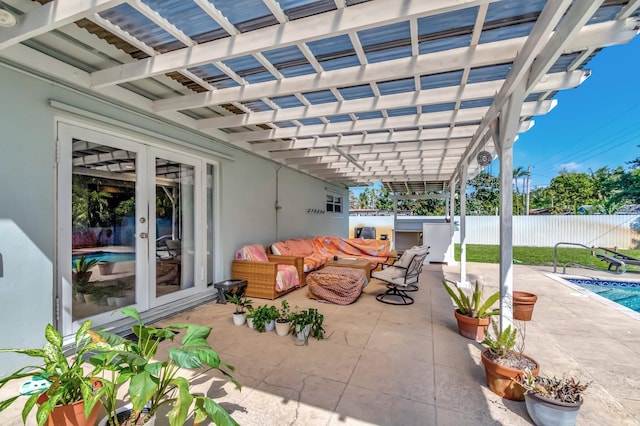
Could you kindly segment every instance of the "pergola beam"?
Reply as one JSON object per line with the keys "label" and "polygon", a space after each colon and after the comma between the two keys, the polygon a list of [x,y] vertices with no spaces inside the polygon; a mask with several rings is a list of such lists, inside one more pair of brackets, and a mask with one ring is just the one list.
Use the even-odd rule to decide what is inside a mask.
{"label": "pergola beam", "polygon": [[45,4],[17,18],[17,24],[10,28],[3,28],[0,32],[0,50],[37,36],[44,34],[57,28],[70,24],[104,10],[118,5],[124,2],[124,0],[65,0],[63,1],[56,1]]}
{"label": "pergola beam", "polygon": [[[252,84],[245,86],[221,89],[213,92],[189,95],[154,101],[154,109],[158,111],[190,109],[235,101],[247,101],[262,97],[281,96],[301,92],[322,90],[353,85],[354,80],[361,84],[430,74],[435,74],[467,68],[474,68],[499,63],[512,63],[527,41],[525,36],[471,47],[459,48],[447,51],[421,55],[417,57],[405,58],[336,70],[273,81]],[[563,53],[571,53],[591,48],[624,43],[634,38],[637,33],[635,26],[635,18],[622,21],[609,21],[584,27],[579,31],[579,35],[568,42]]]}
{"label": "pergola beam", "polygon": [[271,26],[167,53],[158,56],[94,72],[92,76],[93,86],[98,87],[118,84],[169,72],[186,67],[192,67],[216,61],[248,55],[258,52],[323,38],[328,34],[337,35],[403,21],[415,16],[427,16],[484,3],[491,0],[442,0],[434,1],[408,0],[400,2],[396,0],[377,0],[292,21],[285,22],[277,26]]}
{"label": "pergola beam", "polygon": [[[446,111],[430,113],[425,113],[408,116],[393,117],[378,119],[370,119],[345,122],[284,128],[279,128],[261,131],[247,131],[229,134],[229,142],[238,142],[259,141],[271,139],[291,138],[329,134],[370,131],[388,129],[404,128],[420,126],[430,126],[452,124],[460,122],[480,121],[484,115],[488,111],[488,107],[461,109],[456,116],[456,121],[453,120],[453,111]],[[532,102],[525,103],[521,116],[534,116],[546,114],[556,106],[557,102],[553,99],[548,101]]]}

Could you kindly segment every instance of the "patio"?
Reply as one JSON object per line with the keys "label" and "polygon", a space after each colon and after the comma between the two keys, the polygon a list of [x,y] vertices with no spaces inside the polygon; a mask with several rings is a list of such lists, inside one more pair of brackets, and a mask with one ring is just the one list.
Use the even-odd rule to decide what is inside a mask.
{"label": "patio", "polygon": [[[213,302],[174,316],[166,321],[199,323],[213,326],[213,346],[224,360],[237,367],[236,377],[244,387],[240,393],[229,383],[205,381],[197,386],[217,399],[241,425],[326,425],[349,424],[407,425],[492,424],[524,425],[531,423],[523,403],[503,400],[488,390],[480,357],[481,346],[458,335],[450,301],[440,283],[442,276],[455,280],[459,271],[455,266],[425,265],[414,306],[400,307],[378,304],[373,296],[384,288],[380,282],[374,279],[356,303],[348,306],[321,304],[306,297],[306,288],[285,296],[289,302],[302,308],[316,305],[324,316],[330,338],[324,341],[309,340],[309,346],[296,346],[291,337],[280,338],[274,333],[259,334],[247,327],[234,327],[231,319],[232,305],[220,305]],[[539,297],[532,320],[526,327],[526,352],[539,362],[543,373],[561,375],[566,371],[585,381],[592,381],[578,419],[578,425],[636,424],[640,406],[640,384],[634,372],[640,362],[640,320],[614,309],[591,297],[586,297],[546,276],[552,269],[514,266],[516,289],[534,291]],[[470,278],[497,287],[497,265],[469,264]],[[21,424],[17,407],[1,415],[3,425]],[[254,299],[259,305],[267,301]],[[164,418],[156,424],[167,424]]]}

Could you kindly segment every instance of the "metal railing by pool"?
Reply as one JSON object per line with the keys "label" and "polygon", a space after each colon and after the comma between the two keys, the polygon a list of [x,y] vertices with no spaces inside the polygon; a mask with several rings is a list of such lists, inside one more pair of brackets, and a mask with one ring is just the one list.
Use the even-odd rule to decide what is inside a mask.
{"label": "metal railing by pool", "polygon": [[[563,274],[566,274],[566,266],[576,266],[592,270],[596,270],[616,274],[623,274],[626,270],[626,265],[623,260],[608,255],[606,251],[598,247],[590,247],[584,244],[567,242],[560,242],[554,245],[554,273],[557,273],[557,249],[560,245],[579,247],[589,250],[593,255],[604,261],[609,263],[609,269],[602,269],[596,268],[590,265],[586,265],[576,262],[568,262],[563,265]],[[616,268],[612,270],[612,265]]]}

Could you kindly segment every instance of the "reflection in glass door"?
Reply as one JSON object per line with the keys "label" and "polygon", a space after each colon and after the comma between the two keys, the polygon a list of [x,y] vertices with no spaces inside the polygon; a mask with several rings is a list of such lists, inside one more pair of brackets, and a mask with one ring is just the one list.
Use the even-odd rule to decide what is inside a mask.
{"label": "reflection in glass door", "polygon": [[[155,290],[156,298],[175,299],[170,294],[195,287],[195,175],[195,166],[157,156],[155,160],[155,205],[150,207],[155,208],[155,269],[156,283]],[[154,217],[152,210],[150,217]]]}
{"label": "reflection in glass door", "polygon": [[74,138],[72,142],[71,220],[72,274],[71,278],[73,296],[71,308],[73,322],[135,303],[136,281],[136,152],[88,140]]}

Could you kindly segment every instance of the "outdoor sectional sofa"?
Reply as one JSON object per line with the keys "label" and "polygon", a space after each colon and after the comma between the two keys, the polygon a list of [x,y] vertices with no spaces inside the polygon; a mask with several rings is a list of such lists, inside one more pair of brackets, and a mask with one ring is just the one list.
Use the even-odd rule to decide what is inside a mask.
{"label": "outdoor sectional sofa", "polygon": [[334,257],[366,260],[371,263],[371,268],[375,269],[379,263],[386,261],[390,255],[390,241],[355,238],[343,238],[327,236],[317,236],[303,239],[291,239],[274,243],[270,247],[270,251],[276,260],[279,256],[304,258],[303,269],[305,274],[320,268],[327,262],[334,259]]}

